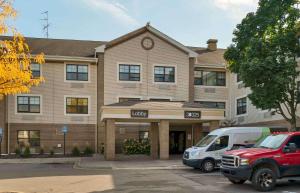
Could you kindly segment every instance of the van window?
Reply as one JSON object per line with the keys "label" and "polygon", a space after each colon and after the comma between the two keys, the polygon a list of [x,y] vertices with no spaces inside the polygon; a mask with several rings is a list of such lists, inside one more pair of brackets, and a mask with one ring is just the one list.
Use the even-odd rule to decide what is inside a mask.
{"label": "van window", "polygon": [[195,145],[197,147],[205,147],[209,145],[217,136],[215,135],[208,135],[206,136]]}
{"label": "van window", "polygon": [[223,149],[227,147],[228,147],[229,140],[229,136],[222,136],[216,140],[209,148],[207,151],[215,151]]}

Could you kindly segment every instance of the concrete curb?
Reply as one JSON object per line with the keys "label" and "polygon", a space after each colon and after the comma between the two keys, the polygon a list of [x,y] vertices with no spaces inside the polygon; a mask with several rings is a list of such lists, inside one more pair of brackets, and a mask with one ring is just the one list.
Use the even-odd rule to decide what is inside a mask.
{"label": "concrete curb", "polygon": [[79,161],[80,161],[81,158],[27,158],[25,159],[19,158],[17,159],[0,159],[0,164],[73,164]]}

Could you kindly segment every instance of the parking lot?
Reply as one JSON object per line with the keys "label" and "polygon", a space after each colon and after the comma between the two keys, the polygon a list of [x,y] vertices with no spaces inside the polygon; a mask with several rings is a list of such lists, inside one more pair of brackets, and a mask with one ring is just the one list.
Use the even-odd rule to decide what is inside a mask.
{"label": "parking lot", "polygon": [[[144,169],[108,169],[97,170],[89,169],[74,169],[72,164],[2,164],[0,167],[0,192],[44,193],[98,193],[103,192],[108,193],[112,192],[133,193],[145,192],[172,193],[182,192],[183,193],[201,192],[206,193],[252,193],[257,191],[252,189],[251,184],[247,183],[243,185],[231,185],[217,170],[213,173],[207,174],[202,173],[198,170],[188,169],[164,170]],[[300,192],[300,182],[293,183],[285,182],[280,182],[275,192],[281,193],[296,192]]]}

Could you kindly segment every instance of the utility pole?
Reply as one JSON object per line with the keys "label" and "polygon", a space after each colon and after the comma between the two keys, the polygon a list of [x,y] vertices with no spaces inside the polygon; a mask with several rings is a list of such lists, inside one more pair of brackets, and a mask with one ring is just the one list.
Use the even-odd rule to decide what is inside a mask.
{"label": "utility pole", "polygon": [[47,11],[40,13],[44,16],[41,20],[45,22],[43,25],[43,33],[44,33],[46,38],[49,38],[49,30],[50,24],[49,22],[48,11]]}

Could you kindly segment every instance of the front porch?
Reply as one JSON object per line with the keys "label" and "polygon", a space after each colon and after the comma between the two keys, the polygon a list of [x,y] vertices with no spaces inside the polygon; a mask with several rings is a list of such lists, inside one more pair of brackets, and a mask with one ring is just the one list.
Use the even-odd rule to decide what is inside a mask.
{"label": "front porch", "polygon": [[194,145],[201,137],[204,128],[203,124],[209,125],[209,131],[210,131],[219,127],[219,121],[224,119],[224,110],[220,109],[206,109],[201,107],[200,104],[183,102],[165,102],[143,101],[127,101],[125,102],[104,106],[101,108],[101,119],[105,124],[104,154],[106,160],[116,160],[116,123],[122,122],[123,123],[147,123],[150,125],[149,130],[149,135],[151,147],[151,159],[157,159],[166,160],[170,159],[170,128],[175,128],[181,125],[187,125],[185,129],[185,137],[180,137],[186,141],[185,148]]}

